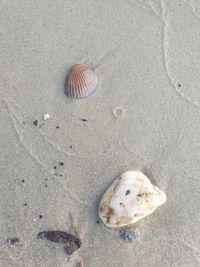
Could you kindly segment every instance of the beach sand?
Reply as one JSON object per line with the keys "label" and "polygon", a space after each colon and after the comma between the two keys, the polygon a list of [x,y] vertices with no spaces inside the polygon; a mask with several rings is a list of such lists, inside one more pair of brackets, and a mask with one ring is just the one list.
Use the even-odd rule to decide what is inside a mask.
{"label": "beach sand", "polygon": [[[73,234],[68,214],[71,212],[81,236],[85,258],[85,266],[90,267],[147,267],[200,267],[200,211],[199,197],[200,191],[200,88],[200,55],[199,51],[200,35],[200,5],[198,1],[160,0],[103,0],[73,1],[65,0],[49,1],[1,0],[0,7],[0,149],[0,228],[0,267],[54,267],[75,266],[78,259],[78,252],[71,256],[69,263],[62,247],[47,241],[37,239],[38,232],[46,230],[62,230]],[[118,175],[129,169],[142,171],[167,194],[167,202],[154,213],[137,223],[137,238],[132,244],[121,240],[117,229],[109,229],[97,222],[97,213],[99,201],[107,188]],[[64,91],[66,77],[70,67],[77,63],[84,63],[95,69],[99,79],[98,88],[93,94],[83,100],[71,100],[65,96]],[[18,242],[11,244],[6,239],[18,237]],[[51,118],[44,121],[43,117],[47,113]]]}

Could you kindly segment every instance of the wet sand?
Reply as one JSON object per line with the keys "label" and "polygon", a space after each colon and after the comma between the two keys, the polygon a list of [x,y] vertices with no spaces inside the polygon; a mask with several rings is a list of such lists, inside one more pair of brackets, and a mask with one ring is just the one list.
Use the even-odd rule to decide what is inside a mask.
{"label": "wet sand", "polygon": [[[200,77],[199,73],[200,65],[199,45],[200,41],[200,5],[198,1],[151,0],[87,1],[46,1],[2,0],[0,4],[0,130],[0,166],[1,170],[0,199],[0,266],[13,267],[53,267],[76,266],[78,253],[73,254],[69,262],[60,246],[37,239],[37,233],[47,230],[58,230],[73,233],[68,214],[72,213],[82,239],[87,267],[130,267],[134,266],[195,267],[200,265],[199,191],[200,155],[199,151],[200,137]],[[128,169],[136,169],[142,171],[167,194],[167,202],[153,214],[137,223],[137,238],[132,244],[122,241],[117,230],[109,229],[97,223],[97,212],[99,201],[107,188],[117,176]],[[97,91],[83,100],[70,100],[64,94],[65,79],[70,67],[77,63],[84,63],[94,68],[99,78]],[[47,113],[51,119],[44,120],[42,116]],[[13,244],[6,240],[16,238]]]}

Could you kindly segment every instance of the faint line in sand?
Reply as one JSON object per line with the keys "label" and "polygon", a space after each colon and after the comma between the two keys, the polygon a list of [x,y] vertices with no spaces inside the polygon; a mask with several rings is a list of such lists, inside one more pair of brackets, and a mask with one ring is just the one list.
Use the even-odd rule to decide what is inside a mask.
{"label": "faint line in sand", "polygon": [[195,9],[193,5],[194,1],[192,0],[189,1],[185,0],[184,1],[184,2],[188,7],[191,13],[194,17],[194,18],[200,22],[200,17],[196,14]]}
{"label": "faint line in sand", "polygon": [[[199,250],[194,246],[190,244],[185,242],[184,240],[180,239],[178,239],[184,246],[191,250],[192,250],[193,255],[196,261],[200,264],[200,254],[200,250]],[[199,254],[199,255],[198,259],[197,256],[194,254],[197,253]]]}
{"label": "faint line in sand", "polygon": [[165,5],[163,0],[161,0],[162,19],[163,23],[164,23],[163,28],[163,54],[164,68],[168,79],[177,94],[188,103],[195,107],[200,108],[200,104],[196,101],[193,100],[189,97],[184,95],[184,93],[178,90],[178,89],[175,82],[172,77],[169,65],[169,55],[168,57],[169,49],[169,41],[170,43],[167,33],[167,29],[168,29],[170,24],[169,23],[166,18],[166,14],[167,10],[166,5]]}
{"label": "faint line in sand", "polygon": [[159,14],[158,15],[157,11],[153,5],[148,0],[147,3],[148,7],[146,6],[141,5],[133,1],[125,0],[125,4],[126,3],[134,7],[136,7],[140,8],[144,10],[152,11],[152,12],[157,18],[161,20],[161,18]]}
{"label": "faint line in sand", "polygon": [[154,14],[159,20],[163,20],[162,19],[160,16],[160,15],[153,4],[152,4],[151,0],[147,0],[147,3]]}

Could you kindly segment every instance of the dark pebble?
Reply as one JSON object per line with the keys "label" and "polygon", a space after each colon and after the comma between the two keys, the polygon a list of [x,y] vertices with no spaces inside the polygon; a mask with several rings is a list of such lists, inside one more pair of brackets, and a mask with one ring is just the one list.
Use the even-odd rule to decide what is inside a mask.
{"label": "dark pebble", "polygon": [[99,219],[97,219],[97,224],[100,224],[101,222],[101,220]]}
{"label": "dark pebble", "polygon": [[57,129],[59,129],[59,126],[56,126]]}
{"label": "dark pebble", "polygon": [[81,119],[81,121],[85,122],[89,121],[86,119]]}
{"label": "dark pebble", "polygon": [[39,215],[39,218],[42,219],[43,217],[43,215]]}
{"label": "dark pebble", "polygon": [[23,183],[26,181],[23,179],[22,182]]}
{"label": "dark pebble", "polygon": [[36,126],[38,125],[38,121],[36,120],[32,123]]}
{"label": "dark pebble", "polygon": [[72,146],[69,147],[72,148]]}
{"label": "dark pebble", "polygon": [[134,241],[136,238],[136,234],[134,230],[128,229],[121,229],[119,232],[119,234],[122,240],[132,242],[130,241]]}
{"label": "dark pebble", "polygon": [[62,167],[64,164],[63,162],[59,162],[59,163]]}
{"label": "dark pebble", "polygon": [[21,240],[17,237],[13,237],[15,238],[9,238],[8,237],[7,242],[12,245],[16,243],[19,243],[20,241]]}

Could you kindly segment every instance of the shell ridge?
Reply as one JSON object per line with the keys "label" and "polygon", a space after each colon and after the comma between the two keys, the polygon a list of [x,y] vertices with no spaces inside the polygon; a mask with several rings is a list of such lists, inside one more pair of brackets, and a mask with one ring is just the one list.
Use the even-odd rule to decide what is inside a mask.
{"label": "shell ridge", "polygon": [[66,92],[67,96],[77,98],[82,98],[87,96],[94,92],[98,83],[98,79],[96,73],[87,66],[83,64],[78,64],[73,66],[69,72],[67,79],[66,88]]}

